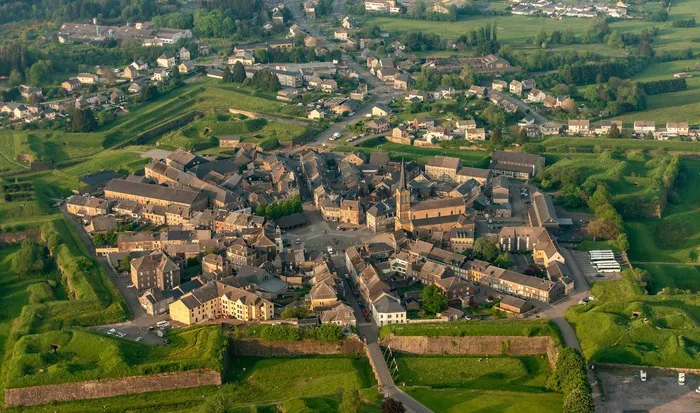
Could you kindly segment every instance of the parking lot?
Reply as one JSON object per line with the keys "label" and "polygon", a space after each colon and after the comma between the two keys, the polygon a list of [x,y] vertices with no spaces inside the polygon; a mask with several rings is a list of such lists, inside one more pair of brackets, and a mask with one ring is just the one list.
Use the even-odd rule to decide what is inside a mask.
{"label": "parking lot", "polygon": [[126,340],[137,341],[146,344],[166,344],[164,339],[157,334],[160,332],[164,334],[166,330],[158,328],[154,325],[140,325],[133,322],[126,322],[128,323],[123,323],[107,325],[92,327],[93,330],[108,335],[125,339]]}
{"label": "parking lot", "polygon": [[[594,266],[590,263],[590,258],[587,251],[572,250],[573,255],[579,266],[583,274],[589,282],[594,281],[617,279],[621,278],[621,273],[599,273]],[[622,264],[622,260],[618,258],[618,262]]]}
{"label": "parking lot", "polygon": [[700,394],[695,392],[700,382],[696,376],[686,375],[686,384],[682,386],[678,384],[678,379],[676,374],[654,369],[647,369],[647,381],[641,382],[638,369],[608,370],[598,372],[603,385],[606,401],[596,400],[596,412],[614,413],[631,412],[672,413],[687,413],[700,411]]}

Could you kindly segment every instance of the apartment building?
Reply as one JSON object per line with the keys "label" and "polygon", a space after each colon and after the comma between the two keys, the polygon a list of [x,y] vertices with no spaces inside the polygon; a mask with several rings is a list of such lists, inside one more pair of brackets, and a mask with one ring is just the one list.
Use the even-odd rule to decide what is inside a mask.
{"label": "apartment building", "polygon": [[238,287],[239,283],[235,277],[227,277],[220,281],[213,281],[193,290],[168,306],[172,320],[186,325],[190,325],[223,318],[227,318],[245,321],[260,321],[269,320],[274,317],[274,307],[273,303],[260,297],[253,293]]}
{"label": "apartment building", "polygon": [[170,290],[179,285],[182,270],[179,264],[165,253],[163,251],[157,250],[150,254],[135,259],[131,261],[131,280],[137,290],[152,288],[157,288],[162,291]]}

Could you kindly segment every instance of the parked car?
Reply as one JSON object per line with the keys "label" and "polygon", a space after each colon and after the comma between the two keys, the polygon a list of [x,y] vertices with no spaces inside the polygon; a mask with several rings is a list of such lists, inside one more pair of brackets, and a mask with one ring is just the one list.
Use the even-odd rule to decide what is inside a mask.
{"label": "parked car", "polygon": [[647,372],[643,370],[640,370],[640,378],[642,382],[645,382],[647,379]]}
{"label": "parked car", "polygon": [[678,376],[678,384],[681,385],[685,385],[685,373],[679,373]]}
{"label": "parked car", "polygon": [[140,336],[136,338],[135,341],[138,342],[142,341],[143,339],[144,338]]}

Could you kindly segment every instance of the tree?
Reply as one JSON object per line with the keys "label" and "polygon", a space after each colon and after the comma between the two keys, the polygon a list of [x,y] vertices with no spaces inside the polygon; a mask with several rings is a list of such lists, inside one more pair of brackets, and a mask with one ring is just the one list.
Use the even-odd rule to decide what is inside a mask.
{"label": "tree", "polygon": [[473,250],[476,255],[481,259],[485,261],[492,262],[496,260],[498,256],[499,252],[498,247],[495,243],[488,240],[484,238],[478,238],[474,244]]}
{"label": "tree", "polygon": [[10,73],[8,80],[8,84],[12,86],[17,86],[21,85],[24,81],[24,79],[21,72],[17,70],[13,69]]}
{"label": "tree", "polygon": [[154,85],[149,85],[145,88],[144,88],[141,94],[141,99],[145,102],[154,100],[159,96],[159,92],[158,88]]}
{"label": "tree", "polygon": [[243,83],[246,79],[246,75],[244,66],[240,62],[236,62],[233,67],[231,71],[231,82],[239,83]]}
{"label": "tree", "polygon": [[393,398],[385,398],[381,406],[381,413],[405,413],[406,409],[401,402]]}
{"label": "tree", "polygon": [[119,261],[119,269],[118,267],[119,272],[129,272],[131,267],[131,256],[127,256],[125,257]]}
{"label": "tree", "polygon": [[595,412],[595,406],[590,392],[585,392],[583,388],[579,387],[569,393],[564,400],[564,411],[568,413],[591,413]]}
{"label": "tree", "polygon": [[611,139],[616,139],[620,137],[620,131],[617,125],[618,124],[612,123],[609,131],[608,132],[607,137]]}
{"label": "tree", "polygon": [[542,28],[537,32],[536,37],[536,41],[538,45],[541,45],[547,41],[548,37],[548,36],[544,28]]}
{"label": "tree", "polygon": [[232,81],[232,75],[230,70],[229,67],[225,67],[223,72],[222,81],[224,83],[231,83]]}
{"label": "tree", "polygon": [[14,257],[12,263],[12,268],[15,273],[25,275],[32,273],[40,273],[46,268],[47,264],[45,249],[33,240],[26,239],[21,243],[21,247]]}
{"label": "tree", "polygon": [[76,108],[74,111],[72,120],[71,129],[74,132],[90,132],[95,130],[98,126],[97,121],[91,109],[89,107],[84,109],[80,108]]}
{"label": "tree", "polygon": [[427,314],[434,315],[444,310],[447,306],[447,297],[442,289],[441,289],[435,285],[428,285],[423,289],[422,298],[422,308]]}
{"label": "tree", "polygon": [[52,72],[52,62],[48,60],[39,60],[31,66],[29,70],[27,75],[27,79],[30,84],[34,86],[39,86],[50,81],[50,77]]}
{"label": "tree", "polygon": [[255,88],[267,91],[271,91],[273,92],[279,90],[281,86],[277,76],[270,71],[265,69],[263,69],[255,72],[252,78],[252,84]]}
{"label": "tree", "polygon": [[650,36],[648,30],[644,29],[641,33],[639,44],[637,50],[637,55],[645,57],[651,57],[654,55],[654,51],[650,43]]}
{"label": "tree", "polygon": [[308,316],[309,312],[305,307],[299,307],[289,306],[284,309],[280,315],[281,319],[300,318],[304,318]]}

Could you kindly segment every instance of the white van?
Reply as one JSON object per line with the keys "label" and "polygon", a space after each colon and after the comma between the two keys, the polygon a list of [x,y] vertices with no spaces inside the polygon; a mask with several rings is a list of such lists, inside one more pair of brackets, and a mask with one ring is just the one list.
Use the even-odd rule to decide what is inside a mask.
{"label": "white van", "polygon": [[158,321],[156,324],[157,327],[162,329],[165,328],[169,327],[172,325],[167,321]]}
{"label": "white van", "polygon": [[679,373],[678,376],[678,384],[681,385],[685,385],[685,373]]}

